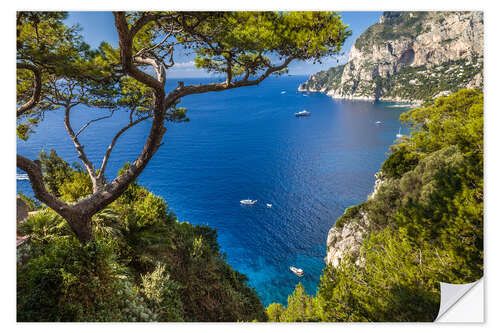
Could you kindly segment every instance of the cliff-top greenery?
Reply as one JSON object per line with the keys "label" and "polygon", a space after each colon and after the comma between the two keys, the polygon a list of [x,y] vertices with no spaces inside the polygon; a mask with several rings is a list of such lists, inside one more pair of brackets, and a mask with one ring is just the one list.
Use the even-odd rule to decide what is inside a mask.
{"label": "cliff-top greenery", "polygon": [[362,50],[374,44],[380,44],[386,41],[391,40],[405,38],[414,38],[425,30],[421,21],[429,14],[426,12],[389,12],[384,14],[386,18],[384,23],[376,23],[365,30],[355,42],[355,47],[360,50]]}

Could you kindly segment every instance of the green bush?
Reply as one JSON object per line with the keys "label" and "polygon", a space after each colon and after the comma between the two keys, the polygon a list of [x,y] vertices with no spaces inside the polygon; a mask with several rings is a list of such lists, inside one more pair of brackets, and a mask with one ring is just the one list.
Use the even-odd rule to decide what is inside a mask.
{"label": "green bush", "polygon": [[18,191],[18,194],[17,194],[20,198],[27,205],[28,211],[35,211],[40,209],[42,205],[41,204],[39,201],[34,198],[30,197],[26,195],[21,191]]}
{"label": "green bush", "polygon": [[147,301],[157,316],[159,321],[183,321],[184,310],[182,301],[179,292],[181,286],[176,282],[170,279],[170,275],[166,271],[164,265],[158,264],[155,270],[142,276],[142,286],[141,291]]}
{"label": "green bush", "polygon": [[387,177],[397,178],[401,177],[406,172],[410,171],[418,164],[419,158],[417,153],[409,150],[406,146],[401,146],[401,148],[394,151],[389,156],[384,162],[381,169],[385,175],[389,176]]}
{"label": "green bush", "polygon": [[280,318],[282,314],[286,309],[284,306],[278,303],[272,303],[267,307],[266,312],[267,310],[268,321],[273,322],[280,322]]}
{"label": "green bush", "polygon": [[114,256],[114,246],[112,241],[97,241],[82,247],[74,237],[52,238],[49,242],[40,243],[36,241],[31,241],[30,246],[35,255],[23,265],[18,265],[17,278],[17,321],[133,321],[148,320],[152,314],[145,306],[144,302],[133,286],[133,284],[127,274],[127,269],[119,264]]}
{"label": "green bush", "polygon": [[25,221],[18,226],[19,232],[24,235],[30,235],[31,240],[40,242],[40,243],[49,241],[55,238],[68,237],[72,235],[72,233],[66,221],[51,210],[46,208],[40,211],[36,214],[28,217]]}
{"label": "green bush", "polygon": [[282,312],[279,318],[281,322],[310,322],[319,321],[318,311],[321,309],[318,306],[318,299],[310,296],[305,292],[305,289],[300,282],[296,287],[292,295],[288,297],[286,309]]}
{"label": "green bush", "polygon": [[422,248],[415,247],[403,233],[394,232],[389,227],[380,232],[371,236],[365,241],[361,250],[363,254],[363,264],[359,266],[353,264],[354,259],[346,258],[338,269],[328,266],[324,271],[320,284],[318,297],[322,305],[322,321],[433,321],[439,310],[439,285],[438,281],[442,279],[445,271],[452,269],[452,264],[445,251],[436,249],[428,243]]}

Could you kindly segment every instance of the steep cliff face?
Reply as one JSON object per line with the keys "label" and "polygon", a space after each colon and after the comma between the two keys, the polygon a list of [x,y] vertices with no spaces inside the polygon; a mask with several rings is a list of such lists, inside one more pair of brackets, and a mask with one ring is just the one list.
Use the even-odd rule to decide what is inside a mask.
{"label": "steep cliff face", "polygon": [[375,100],[420,101],[430,98],[443,91],[453,92],[465,87],[474,88],[482,86],[483,50],[483,12],[385,12],[378,23],[368,28],[356,41],[351,49],[348,62],[344,66],[313,74],[308,81],[298,88],[303,91],[322,91],[335,98],[348,99]]}
{"label": "steep cliff face", "polygon": [[[364,240],[372,228],[372,224],[362,205],[349,208],[331,229],[328,234],[327,243],[327,255],[325,259],[326,263],[337,268],[341,263],[343,258],[347,255],[354,255],[358,258],[354,261],[358,265],[362,264],[363,259],[361,256],[357,256]],[[377,193],[384,180],[381,172],[374,175],[376,179],[373,192],[367,197],[367,201],[373,199]]]}

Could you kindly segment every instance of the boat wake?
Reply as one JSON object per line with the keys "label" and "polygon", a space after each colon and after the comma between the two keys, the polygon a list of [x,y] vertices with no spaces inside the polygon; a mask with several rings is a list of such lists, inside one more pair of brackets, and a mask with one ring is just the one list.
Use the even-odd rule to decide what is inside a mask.
{"label": "boat wake", "polygon": [[29,178],[27,174],[16,174],[16,180],[29,180]]}

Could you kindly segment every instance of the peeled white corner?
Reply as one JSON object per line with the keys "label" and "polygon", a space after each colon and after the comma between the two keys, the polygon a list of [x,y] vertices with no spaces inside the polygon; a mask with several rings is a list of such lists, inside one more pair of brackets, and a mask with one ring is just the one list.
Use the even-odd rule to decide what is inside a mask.
{"label": "peeled white corner", "polygon": [[465,323],[480,323],[484,322],[484,286],[483,277],[477,281],[467,284],[451,284],[440,282],[441,294],[439,313],[434,322]]}

